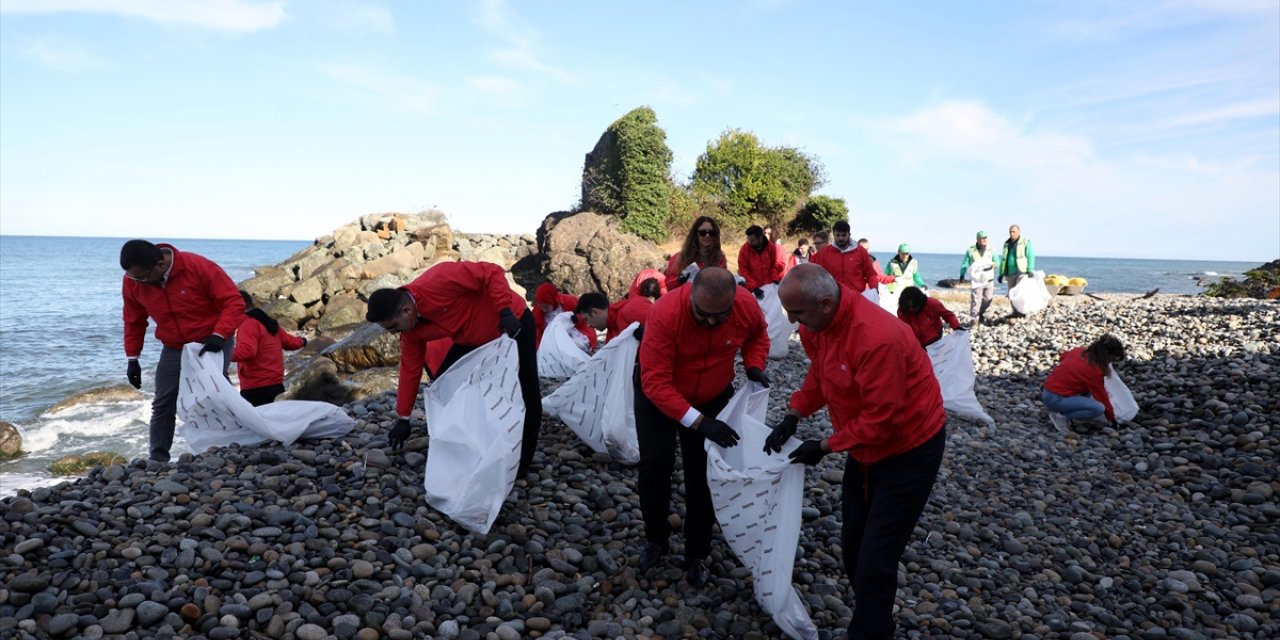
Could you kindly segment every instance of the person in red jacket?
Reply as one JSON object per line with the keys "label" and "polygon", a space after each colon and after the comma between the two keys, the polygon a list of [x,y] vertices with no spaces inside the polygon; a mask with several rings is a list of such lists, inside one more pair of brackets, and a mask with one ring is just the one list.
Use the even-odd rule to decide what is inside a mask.
{"label": "person in red jacket", "polygon": [[137,239],[126,242],[121,249],[120,264],[125,273],[122,286],[124,339],[128,381],[136,388],[142,388],[141,367],[139,362],[149,318],[156,322],[155,336],[163,345],[155,373],[155,392],[150,423],[150,460],[169,462],[175,424],[183,345],[192,342],[203,342],[200,354],[221,353],[224,375],[235,343],[233,335],[243,318],[244,304],[237,287],[221,267],[199,254],[181,252],[171,245]]}
{"label": "person in red jacket", "polygon": [[[533,314],[536,330],[536,345],[540,345],[541,339],[550,320],[563,312],[574,313],[579,301],[577,296],[561,293],[551,282],[545,282],[536,289],[534,303]],[[574,324],[585,340],[589,352],[594,351],[597,346],[598,337],[581,318],[574,317]]]}
{"label": "person in red jacket", "polygon": [[698,269],[710,267],[727,268],[727,261],[720,244],[720,228],[715,219],[708,216],[701,216],[694,221],[683,243],[681,251],[670,257],[665,275],[665,283],[667,291],[672,291],[687,282]]}
{"label": "person in red jacket", "polygon": [[1109,334],[1105,334],[1086,347],[1078,347],[1060,354],[1060,363],[1050,373],[1043,386],[1042,401],[1049,410],[1050,420],[1059,430],[1067,431],[1071,420],[1092,420],[1103,414],[1113,427],[1117,426],[1114,410],[1105,387],[1105,377],[1110,374],[1112,364],[1123,361],[1126,356],[1125,347],[1119,339]]}
{"label": "person in red jacket", "polygon": [[753,225],[746,229],[747,242],[741,247],[738,256],[738,273],[745,281],[745,287],[759,299],[763,298],[762,286],[769,284],[777,284],[782,280],[785,263],[780,255],[780,247],[768,240],[761,226]]}
{"label": "person in red jacket", "polygon": [[833,243],[826,246],[815,254],[810,262],[820,266],[830,273],[840,284],[858,292],[869,288],[874,290],[878,287],[879,281],[868,252],[850,240],[850,227],[848,222],[841,220],[833,225]]}
{"label": "person in red jacket", "polygon": [[806,440],[790,454],[791,461],[816,465],[830,452],[847,453],[843,478],[841,554],[857,602],[847,636],[855,639],[892,638],[895,626],[892,614],[896,592],[898,563],[935,483],[945,444],[945,416],[940,388],[929,359],[907,327],[816,265],[799,265],[783,280],[778,293],[791,321],[800,323],[801,342],[812,364],[801,386],[791,397],[787,414],[766,441],[765,452],[777,453],[795,433],[800,419],[827,406],[833,431],[827,438]]}
{"label": "person in red jacket", "polygon": [[789,255],[787,261],[784,267],[784,276],[797,265],[808,263],[810,258],[811,253],[808,238],[799,239],[797,247]]}
{"label": "person in red jacket", "polygon": [[955,314],[946,308],[941,301],[930,297],[918,288],[911,286],[903,290],[899,298],[897,317],[909,326],[921,346],[927,346],[942,338],[942,325],[944,321],[954,330],[963,330]]}
{"label": "person in red jacket", "polygon": [[254,305],[252,297],[246,292],[240,291],[247,312],[237,331],[232,359],[237,365],[241,396],[256,407],[273,402],[278,395],[284,391],[284,363],[283,350],[297,350],[306,346],[307,340],[280,329],[279,323]]}
{"label": "person in red jacket", "polygon": [[713,267],[701,270],[692,278],[692,286],[680,288],[663,297],[652,307],[639,350],[639,369],[634,406],[640,459],[637,486],[647,536],[637,565],[642,574],[654,566],[667,554],[670,534],[671,481],[674,472],[676,444],[679,440],[684,471],[686,510],[684,522],[686,579],[694,588],[704,585],[710,576],[704,560],[709,553],[714,512],[706,475],[706,439],[722,447],[736,446],[739,434],[715,417],[725,407],[733,393],[734,359],[740,351],[748,379],[769,385],[764,372],[769,346],[765,320],[755,299],[725,269]]}
{"label": "person in red jacket", "polygon": [[606,330],[606,342],[611,341],[619,334],[633,323],[645,323],[656,299],[660,297],[660,285],[657,279],[651,277],[642,282],[638,290],[633,287],[633,292],[611,305],[603,293],[594,292],[585,294],[579,299],[577,313],[593,330]]}
{"label": "person in red jacket", "polygon": [[430,372],[438,377],[463,355],[498,338],[503,332],[516,340],[519,360],[518,376],[525,406],[522,452],[518,472],[524,476],[535,453],[542,415],[542,407],[536,360],[535,329],[532,315],[523,298],[509,287],[504,271],[500,266],[485,262],[438,263],[405,287],[379,289],[369,296],[366,320],[401,335],[401,358],[396,407],[399,419],[389,435],[389,446],[401,447],[410,435],[410,419],[429,354],[428,344],[448,338],[453,343],[438,370]]}
{"label": "person in red jacket", "polygon": [[885,274],[882,267],[875,256],[870,251],[869,239],[862,238],[857,241],[858,245],[868,253],[878,284],[889,284],[895,282],[897,278]]}

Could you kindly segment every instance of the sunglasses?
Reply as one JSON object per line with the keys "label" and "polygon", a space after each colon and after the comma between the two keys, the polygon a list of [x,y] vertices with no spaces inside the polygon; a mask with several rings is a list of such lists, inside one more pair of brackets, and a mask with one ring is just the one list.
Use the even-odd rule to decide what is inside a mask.
{"label": "sunglasses", "polygon": [[716,229],[698,229],[697,232],[699,236],[706,237],[718,237],[720,231]]}
{"label": "sunglasses", "polygon": [[715,313],[709,313],[701,309],[694,300],[690,296],[690,301],[694,313],[700,317],[708,319],[721,320],[728,318],[731,314],[733,310],[732,304],[728,309],[721,312]]}

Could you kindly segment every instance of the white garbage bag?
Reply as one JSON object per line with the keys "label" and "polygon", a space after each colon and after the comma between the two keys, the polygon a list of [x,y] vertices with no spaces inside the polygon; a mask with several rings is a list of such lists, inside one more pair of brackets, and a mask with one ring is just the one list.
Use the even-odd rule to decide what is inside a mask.
{"label": "white garbage bag", "polygon": [[608,454],[621,463],[631,465],[639,463],[639,453],[635,422],[633,372],[639,345],[633,335],[641,323],[635,322],[621,332],[597,352],[580,371],[543,400],[544,413],[558,417],[595,451]]}
{"label": "white garbage bag", "polygon": [[970,265],[967,270],[967,276],[973,287],[982,287],[993,282],[995,278],[995,271],[993,263],[990,259],[976,261]]}
{"label": "white garbage bag", "polygon": [[789,321],[785,310],[782,306],[778,294],[778,285],[770,283],[761,287],[764,296],[759,302],[767,324],[767,331],[770,342],[769,357],[776,359],[785,357],[788,353],[790,336],[796,329],[798,325]]}
{"label": "white garbage bag", "polygon": [[323,402],[297,401],[283,401],[256,407],[243,398],[222,373],[223,354],[198,355],[202,345],[193,343],[183,347],[177,413],[182,422],[180,433],[195,453],[202,453],[213,447],[235,444],[250,446],[278,440],[288,447],[300,439],[341,437],[353,429],[356,423],[342,408]]}
{"label": "white garbage bag", "polygon": [[1104,380],[1104,385],[1110,401],[1117,422],[1129,422],[1135,418],[1139,410],[1135,397],[1116,371],[1112,367]]}
{"label": "white garbage bag", "polygon": [[974,392],[975,374],[969,331],[954,331],[926,347],[936,377],[940,386],[945,409],[961,416],[979,420],[989,425],[995,425],[994,419],[983,409]]}
{"label": "white garbage bag", "polygon": [[537,350],[537,363],[540,377],[551,378],[568,378],[580,371],[590,358],[589,354],[577,343],[571,333],[581,334],[573,323],[575,314],[563,311],[548,322]]}
{"label": "white garbage bag", "polygon": [[882,283],[878,285],[878,300],[880,307],[896,317],[898,309],[899,299],[902,292],[906,287],[904,286],[892,287],[886,284]]}
{"label": "white garbage bag", "polygon": [[[880,301],[879,293],[878,289],[863,289],[862,296],[874,304],[879,305]],[[896,308],[895,311],[896,314]]]}
{"label": "white garbage bag", "polygon": [[488,532],[515,483],[521,451],[525,410],[518,374],[519,361],[516,342],[505,335],[466,354],[427,387],[423,394],[430,442],[424,474],[424,485],[427,503],[470,531],[483,534]]}
{"label": "white garbage bag", "polygon": [[1024,315],[1029,315],[1039,312],[1047,307],[1052,298],[1044,283],[1045,275],[1043,271],[1035,271],[1029,276],[1025,277],[1014,287],[1009,290],[1008,295],[1011,304],[1015,311]]}
{"label": "white garbage bag", "polygon": [[749,383],[735,394],[718,418],[733,427],[741,437],[737,446],[725,450],[709,440],[705,444],[708,455],[707,474],[713,503],[723,535],[738,558],[752,572],[756,602],[789,637],[805,640],[818,638],[816,627],[791,582],[802,517],[804,465],[791,464],[787,455],[801,443],[794,438],[787,442],[780,454],[765,454],[762,449],[771,429],[764,424],[768,400],[768,389],[756,383]]}

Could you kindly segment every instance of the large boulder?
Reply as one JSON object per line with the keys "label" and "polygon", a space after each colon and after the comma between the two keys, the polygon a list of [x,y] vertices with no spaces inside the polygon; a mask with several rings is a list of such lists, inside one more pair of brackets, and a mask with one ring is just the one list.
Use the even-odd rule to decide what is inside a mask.
{"label": "large boulder", "polygon": [[337,369],[345,373],[349,373],[377,367],[398,366],[400,361],[400,344],[399,337],[384,330],[376,324],[364,323],[357,328],[349,335],[321,351],[322,355],[334,362]]}
{"label": "large boulder", "polygon": [[627,293],[634,278],[639,271],[649,268],[665,269],[663,255],[655,245],[641,238],[619,231],[617,218],[589,212],[558,212],[546,217],[537,234],[537,245],[542,258],[542,275],[563,291],[575,294],[597,291],[604,292],[610,299],[617,299]]}
{"label": "large boulder", "polygon": [[[392,275],[404,272],[410,272],[420,267],[419,256],[410,248],[399,248],[388,255],[369,261],[363,265],[363,277],[367,279],[375,279],[384,275]],[[419,243],[414,243],[414,246],[422,247]]]}
{"label": "large boulder", "polygon": [[293,331],[301,328],[310,317],[310,312],[302,305],[287,298],[281,298],[261,306],[261,307],[269,316],[277,320],[285,329]]}
{"label": "large boulder", "polygon": [[281,268],[274,267],[259,269],[256,275],[241,282],[237,287],[253,296],[256,301],[268,301],[275,300],[282,289],[293,284],[294,279],[290,273]]}
{"label": "large boulder", "polygon": [[78,405],[126,402],[142,400],[144,396],[140,391],[127,384],[117,384],[98,387],[76,393],[64,399],[48,409],[45,413],[50,414],[65,410]]}
{"label": "large boulder", "polygon": [[328,332],[341,327],[364,322],[367,304],[353,295],[338,295],[330,298],[324,308],[324,313],[320,318],[316,328],[321,332]]}
{"label": "large boulder", "polygon": [[13,424],[4,421],[0,421],[0,460],[18,457],[22,454],[22,441],[21,434]]}
{"label": "large boulder", "polygon": [[313,357],[301,367],[287,375],[284,382],[285,390],[279,399],[308,400],[328,402],[340,406],[352,400],[352,388],[342,382],[337,372],[337,367],[333,361],[324,357]]}
{"label": "large boulder", "polygon": [[396,389],[398,385],[399,367],[378,367],[359,371],[348,377],[347,384],[352,390],[352,400],[360,400],[387,391]]}
{"label": "large boulder", "polygon": [[322,300],[324,294],[323,287],[317,279],[307,279],[297,283],[289,289],[289,299],[303,306],[309,306]]}

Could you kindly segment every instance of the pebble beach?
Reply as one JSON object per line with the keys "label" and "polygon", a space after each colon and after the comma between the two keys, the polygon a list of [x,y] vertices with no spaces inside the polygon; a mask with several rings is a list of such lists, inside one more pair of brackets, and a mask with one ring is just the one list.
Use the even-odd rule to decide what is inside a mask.
{"label": "pebble beach", "polygon": [[[490,533],[470,534],[424,503],[422,481],[429,438],[412,438],[403,450],[387,450],[386,434],[396,419],[391,392],[346,405],[359,424],[344,440],[216,450],[163,465],[142,460],[96,469],[77,482],[30,490],[0,502],[0,638],[468,638],[778,638],[781,633],[753,600],[749,573],[716,535],[710,560],[712,582],[695,591],[682,580],[678,545],[667,569],[638,577],[634,565],[643,534],[633,471],[593,452],[556,419],[546,418],[533,472],[519,481]],[[996,426],[952,419],[940,478],[899,568],[899,638],[1132,639],[1270,638],[1280,636],[1280,469],[1280,305],[1273,301],[1109,295],[1063,299],[1032,318],[1006,318],[1007,305],[992,308],[993,322],[972,331],[978,396]],[[1118,368],[1142,409],[1135,421],[1115,428],[1080,423],[1064,434],[1051,426],[1039,398],[1040,385],[1061,351],[1090,342],[1106,330],[1125,341],[1130,358]],[[823,638],[844,638],[852,603],[840,559],[840,488],[844,459],[833,455],[808,472],[794,581]],[[771,362],[771,419],[778,419],[808,364],[794,338],[787,358]],[[799,437],[820,437],[831,429],[824,412],[801,422]],[[968,301],[954,295],[946,303],[965,320]]]}

